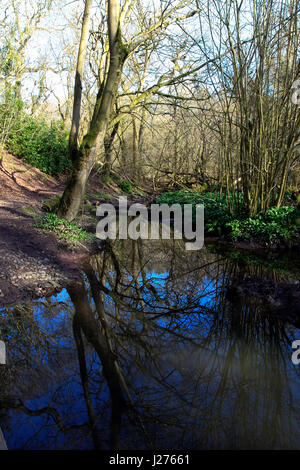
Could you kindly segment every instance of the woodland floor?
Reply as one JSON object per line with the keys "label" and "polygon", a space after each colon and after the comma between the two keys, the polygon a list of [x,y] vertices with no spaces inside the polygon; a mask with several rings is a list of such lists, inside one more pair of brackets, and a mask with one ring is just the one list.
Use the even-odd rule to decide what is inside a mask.
{"label": "woodland floor", "polygon": [[[64,188],[66,177],[57,179],[47,175],[9,154],[4,154],[0,171],[0,291],[0,306],[8,305],[25,300],[51,294],[59,290],[71,280],[80,276],[80,267],[84,259],[96,250],[101,249],[98,244],[79,244],[75,246],[71,246],[61,241],[52,233],[48,233],[35,227],[35,221],[37,217],[43,215],[42,206],[44,201],[55,196],[60,196]],[[90,179],[87,190],[89,197],[85,207],[85,213],[80,216],[80,225],[87,230],[95,234],[95,220],[96,205],[100,202],[110,202],[117,205],[117,198],[121,193],[117,185],[113,184],[105,186],[105,192],[110,198],[100,201],[99,196],[104,189],[101,179],[96,173]],[[135,202],[150,202],[153,196],[145,197],[134,196],[129,198],[129,204]]]}
{"label": "woodland floor", "polygon": [[54,234],[41,231],[34,226],[35,217],[43,214],[41,208],[43,201],[63,192],[64,180],[59,181],[26,164],[13,156],[6,154],[3,159],[0,171],[0,217],[0,306],[7,305],[33,297],[40,297],[44,294],[54,292],[69,280],[78,276],[80,263],[89,253],[89,248],[83,245],[77,246],[75,250],[59,242]]}

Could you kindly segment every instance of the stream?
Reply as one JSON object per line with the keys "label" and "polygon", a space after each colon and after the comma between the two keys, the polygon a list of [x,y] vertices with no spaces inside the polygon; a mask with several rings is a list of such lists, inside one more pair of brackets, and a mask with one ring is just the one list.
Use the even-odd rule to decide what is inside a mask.
{"label": "stream", "polygon": [[275,260],[263,254],[257,257],[225,253],[207,245],[200,251],[186,251],[182,240],[118,240],[107,243],[104,250],[85,261],[82,268],[82,279],[71,283],[55,295],[0,309],[0,338],[6,345],[7,365],[0,365],[0,425],[9,449],[225,449],[300,449],[300,366],[292,363],[292,342],[300,338],[299,322],[276,315],[269,306],[246,297],[228,297],[227,291],[234,279],[250,276],[288,283],[299,284],[300,264],[296,256]]}

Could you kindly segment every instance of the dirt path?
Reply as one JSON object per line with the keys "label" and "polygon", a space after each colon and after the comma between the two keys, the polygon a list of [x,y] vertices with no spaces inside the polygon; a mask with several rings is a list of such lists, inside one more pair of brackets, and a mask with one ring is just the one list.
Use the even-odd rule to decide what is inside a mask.
{"label": "dirt path", "polygon": [[87,252],[84,248],[80,251],[73,252],[60,245],[53,234],[47,234],[35,228],[33,215],[41,214],[42,201],[55,195],[62,194],[63,184],[9,155],[4,155],[0,172],[0,288],[0,306],[6,305],[27,299],[36,296],[40,296],[58,289],[70,279],[79,276],[78,268],[83,258],[87,256]]}

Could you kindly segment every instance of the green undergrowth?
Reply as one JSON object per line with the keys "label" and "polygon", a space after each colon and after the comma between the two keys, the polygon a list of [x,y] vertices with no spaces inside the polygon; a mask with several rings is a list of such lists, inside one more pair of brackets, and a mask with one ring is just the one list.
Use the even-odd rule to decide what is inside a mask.
{"label": "green undergrowth", "polygon": [[132,194],[134,191],[135,193],[134,187],[130,181],[123,179],[116,173],[112,171],[110,176],[113,182],[119,187],[121,191],[127,194]]}
{"label": "green undergrowth", "polygon": [[35,226],[46,231],[53,232],[59,238],[68,242],[76,245],[77,242],[91,242],[96,239],[95,235],[87,232],[75,224],[69,222],[63,219],[58,218],[56,214],[51,213],[47,213],[36,222]]}
{"label": "green undergrowth", "polygon": [[0,106],[0,134],[3,133],[2,125],[3,127],[6,121],[10,121],[10,126],[6,132],[5,141],[5,146],[6,150],[17,157],[21,158],[27,163],[47,174],[53,176],[61,175],[61,173],[71,169],[71,161],[68,155],[68,134],[58,122],[48,123],[39,118],[28,116],[25,112],[21,111],[12,116],[10,114],[12,110],[7,110]]}
{"label": "green undergrowth", "polygon": [[132,184],[128,181],[124,180],[121,180],[119,184],[120,189],[124,192],[128,194],[132,194],[133,190],[132,188]]}
{"label": "green undergrowth", "polygon": [[[208,235],[228,235],[234,240],[257,241],[266,245],[271,245],[286,242],[291,243],[300,241],[300,208],[290,205],[283,206],[279,208],[273,207],[267,210],[265,214],[260,213],[251,218],[243,216],[242,211],[242,195],[237,192],[233,195],[229,196],[211,192],[203,192],[192,190],[179,190],[181,191],[166,192],[158,197],[157,203],[161,204],[165,203],[169,205],[176,204],[192,204],[193,208],[198,204],[204,204],[205,224],[205,233]],[[229,207],[235,207],[231,211]]]}

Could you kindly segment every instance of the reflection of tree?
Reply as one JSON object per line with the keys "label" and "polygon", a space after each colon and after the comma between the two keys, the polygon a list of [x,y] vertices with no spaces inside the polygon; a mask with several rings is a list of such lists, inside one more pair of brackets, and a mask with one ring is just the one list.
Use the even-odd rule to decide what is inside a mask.
{"label": "reflection of tree", "polygon": [[[298,376],[290,361],[292,327],[284,324],[278,317],[267,314],[262,305],[247,304],[241,299],[228,300],[225,295],[232,278],[247,275],[247,268],[203,250],[199,252],[186,252],[181,241],[151,242],[118,241],[108,245],[105,251],[92,257],[84,265],[84,279],[71,284],[67,289],[75,310],[66,302],[53,308],[58,314],[65,309],[61,318],[69,317],[67,324],[60,323],[51,337],[40,319],[30,323],[30,308],[23,324],[12,315],[9,334],[17,336],[24,357],[30,353],[29,340],[33,335],[37,350],[42,359],[46,350],[54,370],[53,381],[58,374],[59,359],[52,359],[54,337],[72,366],[72,373],[77,374],[76,351],[79,364],[80,380],[89,423],[77,418],[70,420],[59,405],[55,392],[47,406],[29,406],[24,396],[23,402],[10,402],[10,409],[16,407],[31,416],[43,413],[50,417],[52,426],[65,435],[77,433],[90,434],[95,448],[180,448],[297,448],[300,437],[295,424],[299,418],[299,406],[294,391]],[[70,336],[72,325],[76,349],[61,344],[56,335]],[[43,374],[42,363],[38,371],[45,383],[44,388],[50,387]],[[43,319],[53,306],[50,301],[45,307]],[[110,414],[106,408],[106,389],[109,394]],[[66,393],[63,406],[68,407],[69,399]],[[26,372],[30,380],[33,373],[29,368]],[[108,428],[110,436],[109,445],[106,437]],[[17,331],[26,331],[22,338]],[[159,273],[154,267],[160,264]]]}
{"label": "reflection of tree", "polygon": [[[256,307],[236,304],[228,305],[224,293],[231,277],[240,274],[231,262],[216,262],[218,258],[206,260],[202,256],[201,264],[184,260],[181,252],[172,251],[167,258],[171,262],[170,277],[158,282],[145,260],[149,254],[142,243],[127,242],[127,257],[123,244],[121,252],[112,248],[91,260],[86,273],[91,285],[93,295],[105,294],[102,307],[106,312],[106,327],[109,332],[113,348],[123,371],[127,370],[126,379],[130,393],[139,404],[143,421],[152,428],[155,422],[158,427],[165,425],[175,429],[178,442],[187,435],[194,414],[202,424],[202,433],[206,422],[209,426],[204,433],[209,447],[214,440],[222,447],[222,440],[227,439],[225,446],[239,447],[241,440],[246,447],[255,447],[260,442],[267,446],[287,445],[284,436],[290,436],[292,402],[286,407],[282,406],[282,400],[289,397],[287,371],[290,367],[289,341],[282,323],[279,319],[268,317]],[[198,364],[193,376],[186,376],[184,370],[190,367],[177,366],[175,356],[183,354],[188,347],[195,352],[195,345],[199,360],[204,366]],[[145,389],[135,386],[136,377],[151,382],[151,402]],[[232,424],[226,436],[216,430],[226,415]],[[170,403],[170,407],[156,412],[157,403]],[[186,410],[178,419],[174,417],[174,408]],[[205,398],[206,407],[198,400],[205,392],[211,395]],[[175,364],[172,369],[165,370],[164,360]],[[273,428],[272,440],[268,438],[269,427]],[[179,378],[180,373],[186,378],[184,384]],[[210,276],[210,283],[203,282],[206,276]],[[249,405],[253,413],[249,423]],[[286,434],[282,433],[282,425],[288,430]],[[201,305],[202,299],[206,297],[206,305]],[[113,254],[110,260],[107,253]]]}
{"label": "reflection of tree", "polygon": [[121,419],[125,406],[125,401],[121,386],[122,379],[115,356],[112,350],[107,329],[107,324],[100,291],[96,289],[97,278],[93,272],[89,272],[89,278],[100,324],[96,319],[90,305],[87,293],[83,282],[74,284],[69,287],[68,291],[75,308],[75,313],[73,321],[73,327],[78,353],[81,377],[82,382],[95,444],[99,447],[99,440],[97,436],[95,415],[89,393],[88,380],[84,352],[84,348],[81,334],[81,330],[89,342],[93,346],[99,357],[102,363],[103,373],[108,384],[111,398],[111,448],[119,448],[119,442],[121,423]]}

